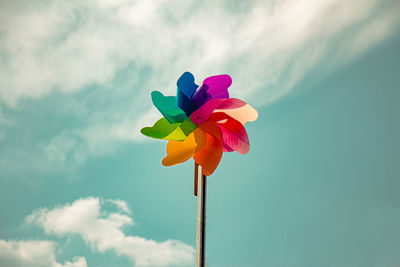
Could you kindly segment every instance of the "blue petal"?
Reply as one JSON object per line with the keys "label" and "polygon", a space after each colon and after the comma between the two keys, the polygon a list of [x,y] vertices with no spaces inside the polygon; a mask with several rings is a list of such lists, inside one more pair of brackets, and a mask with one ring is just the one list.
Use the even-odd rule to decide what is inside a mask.
{"label": "blue petal", "polygon": [[197,107],[194,102],[190,101],[193,95],[198,87],[194,82],[194,77],[190,72],[186,72],[182,74],[182,76],[178,79],[177,84],[177,106],[181,108],[186,114],[188,117],[192,113],[197,109]]}

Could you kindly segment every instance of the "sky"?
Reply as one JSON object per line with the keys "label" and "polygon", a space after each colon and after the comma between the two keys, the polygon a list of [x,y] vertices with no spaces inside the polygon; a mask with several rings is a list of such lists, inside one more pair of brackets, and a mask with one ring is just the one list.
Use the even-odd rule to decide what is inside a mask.
{"label": "sky", "polygon": [[199,85],[208,76],[226,73],[234,80],[229,95],[245,100],[259,111],[258,121],[245,124],[252,145],[249,154],[224,153],[220,166],[208,179],[207,198],[206,259],[207,267],[396,267],[400,265],[400,193],[400,124],[398,120],[400,92],[400,2],[395,0],[353,0],[201,1],[138,1],[118,0],[56,1],[0,0],[0,267],[102,267],[195,266],[196,198],[193,194],[193,160],[171,167],[161,166],[167,142],[141,137],[140,128],[151,125],[161,116],[151,104],[150,92],[157,89],[167,95],[175,95],[177,78],[186,71],[192,71]]}

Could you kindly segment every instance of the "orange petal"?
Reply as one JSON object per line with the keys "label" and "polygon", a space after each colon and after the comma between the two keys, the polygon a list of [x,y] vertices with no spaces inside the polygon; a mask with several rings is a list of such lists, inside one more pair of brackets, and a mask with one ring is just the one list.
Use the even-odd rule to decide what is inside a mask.
{"label": "orange petal", "polygon": [[[217,125],[216,120],[212,120],[210,119],[205,122],[201,124],[198,126],[202,131],[210,134],[214,136],[218,140],[222,143],[222,134],[220,129]],[[221,113],[219,113],[217,114],[222,114],[222,116],[216,116],[221,117],[225,114]],[[214,118],[214,115],[211,117]]]}
{"label": "orange petal", "polygon": [[[205,146],[193,155],[193,157],[196,163],[203,167],[203,171],[204,175],[209,176],[214,172],[218,165],[221,159],[223,152],[223,145],[221,139],[221,133],[217,125],[215,125],[219,132],[214,130],[216,129],[211,129],[213,133],[211,134],[205,131],[203,132],[206,137],[206,142]],[[198,129],[202,129],[202,125],[204,128],[208,128],[208,125],[203,125],[205,124],[200,125]],[[212,134],[216,134],[220,137],[218,138]]]}
{"label": "orange petal", "polygon": [[193,131],[193,132],[195,139],[196,144],[197,142],[197,146],[195,152],[195,153],[201,150],[206,144],[207,140],[206,135],[204,131],[198,128],[197,129]]}
{"label": "orange petal", "polygon": [[185,140],[181,141],[176,141],[172,140],[168,141],[166,150],[168,155],[161,161],[164,166],[170,166],[185,162],[192,157],[195,152],[203,147],[206,143],[206,138],[205,134],[198,128],[192,132]]}

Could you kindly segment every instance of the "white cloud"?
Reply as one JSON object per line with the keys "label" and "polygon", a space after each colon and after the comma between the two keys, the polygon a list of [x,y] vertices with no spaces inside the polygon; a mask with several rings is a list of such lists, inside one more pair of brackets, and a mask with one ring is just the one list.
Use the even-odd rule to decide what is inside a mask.
{"label": "white cloud", "polygon": [[[3,3],[0,25],[2,54],[0,73],[1,80],[0,99],[13,106],[23,97],[39,97],[55,90],[70,92],[80,90],[91,84],[102,84],[112,79],[118,71],[131,61],[140,67],[151,66],[154,78],[143,85],[145,93],[155,84],[168,85],[171,91],[179,74],[188,69],[193,71],[199,78],[213,73],[228,72],[234,76],[235,93],[255,99],[261,91],[264,97],[259,104],[264,104],[283,96],[317,64],[328,58],[344,52],[348,47],[339,45],[351,43],[360,54],[375,40],[383,40],[398,21],[399,4],[395,1],[383,3],[377,0],[357,0],[353,1],[339,0],[285,0],[273,2],[257,1],[250,5],[239,4],[238,10],[229,9],[229,1],[208,1],[198,4],[194,1],[123,1],[51,1],[34,6],[11,8]],[[377,20],[381,22],[378,31],[372,31],[364,38],[357,38],[358,34]],[[332,49],[337,43],[344,51]]]}
{"label": "white cloud", "polygon": [[[79,126],[54,132],[32,153],[33,161],[37,161],[37,155],[45,162],[62,170],[61,165],[73,169],[91,156],[101,156],[114,151],[118,143],[145,140],[138,132],[141,127],[152,124],[159,115],[150,105],[150,90],[160,90],[169,95],[175,94],[175,82],[183,71],[189,70],[195,74],[197,82],[210,75],[224,72],[233,75],[231,95],[243,98],[256,106],[265,105],[286,95],[305,77],[312,74],[313,70],[318,67],[320,73],[326,73],[354,59],[390,36],[392,30],[399,25],[400,1],[360,0],[294,0],[241,2],[233,9],[231,1],[179,1],[175,0],[137,1],[118,0],[86,1],[49,1],[41,2],[22,1],[0,2],[0,102],[12,108],[17,108],[21,100],[43,97],[55,91],[64,93],[65,98],[74,99],[59,105],[58,109],[75,115],[75,119],[83,121]],[[0,161],[0,165],[14,166],[7,155],[23,155],[26,159],[26,147],[17,152],[13,146]],[[117,77],[128,66],[132,71],[121,80]],[[90,95],[89,99],[79,95],[74,98],[75,93],[83,90]],[[3,133],[0,137],[4,139],[7,134]]]}
{"label": "white cloud", "polygon": [[36,211],[31,215],[26,218],[28,222],[40,225],[49,234],[53,234],[61,236],[73,234],[78,234],[93,248],[101,252],[112,250],[118,254],[129,257],[135,264],[135,266],[172,266],[189,265],[193,263],[194,255],[194,248],[177,240],[169,240],[162,242],[158,242],[135,236],[125,235],[121,229],[125,226],[134,224],[132,218],[125,214],[128,206],[123,200],[107,200],[115,204],[118,208],[122,209],[123,213],[104,212],[101,208],[102,201],[98,198],[84,198],[63,206],[52,209],[43,209]]}
{"label": "white cloud", "polygon": [[56,261],[55,252],[55,244],[50,241],[8,241],[0,239],[0,265],[7,267],[27,267],[25,266],[34,267],[87,267],[86,259],[83,257],[74,257],[72,261],[67,261],[62,264]]}

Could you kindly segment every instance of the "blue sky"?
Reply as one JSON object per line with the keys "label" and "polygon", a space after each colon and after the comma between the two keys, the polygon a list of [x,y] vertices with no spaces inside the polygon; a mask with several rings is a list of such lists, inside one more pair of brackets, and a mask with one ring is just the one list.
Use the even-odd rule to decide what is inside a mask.
{"label": "blue sky", "polygon": [[210,75],[229,73],[232,77],[231,96],[244,99],[259,110],[259,120],[246,125],[251,144],[250,154],[225,153],[219,167],[209,179],[207,206],[207,262],[210,267],[247,266],[317,267],[324,266],[369,267],[400,266],[399,165],[400,137],[399,111],[400,5],[398,1],[358,0],[291,1],[161,1],[94,0],[87,1],[0,1],[0,266],[98,267],[127,266],[194,266],[196,199],[193,195],[193,161],[167,168],[161,165],[166,143],[140,136],[139,128],[150,125],[160,116],[151,104],[150,92],[157,89],[168,95],[175,95],[176,81],[183,72],[192,71],[198,83]]}

